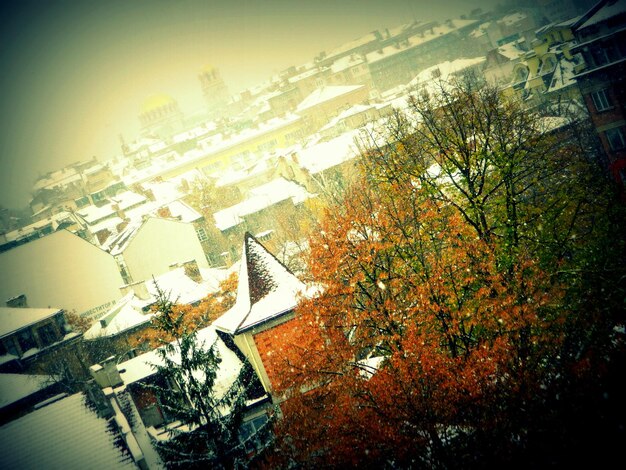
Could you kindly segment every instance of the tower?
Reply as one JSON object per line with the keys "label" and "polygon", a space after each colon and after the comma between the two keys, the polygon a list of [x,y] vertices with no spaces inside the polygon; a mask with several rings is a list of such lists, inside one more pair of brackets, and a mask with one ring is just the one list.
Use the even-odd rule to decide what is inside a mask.
{"label": "tower", "polygon": [[219,114],[225,107],[230,99],[228,90],[220,74],[219,70],[215,67],[208,65],[200,69],[199,78],[202,90],[208,110],[209,114],[213,117]]}

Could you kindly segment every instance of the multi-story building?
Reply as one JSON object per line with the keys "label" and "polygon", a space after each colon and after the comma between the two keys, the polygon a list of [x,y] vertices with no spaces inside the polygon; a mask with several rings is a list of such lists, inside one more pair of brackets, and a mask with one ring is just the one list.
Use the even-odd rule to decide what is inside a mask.
{"label": "multi-story building", "polygon": [[576,84],[575,75],[583,66],[583,58],[574,48],[574,39],[573,30],[579,18],[572,18],[562,22],[548,24],[535,32],[535,38],[530,42],[531,47],[513,67],[511,84],[502,91],[507,96],[515,96],[526,102],[528,106],[537,107],[550,106],[573,100],[581,101],[581,95]]}
{"label": "multi-story building", "polygon": [[105,198],[114,195],[123,188],[123,184],[116,179],[108,165],[99,163],[95,157],[88,161],[75,163],[59,170],[48,173],[38,178],[33,187],[33,197],[30,202],[33,222],[49,217],[59,211],[68,209],[75,210],[91,203],[96,203]]}
{"label": "multi-story building", "polygon": [[625,84],[626,70],[626,0],[603,0],[590,9],[575,25],[574,32],[578,43],[573,51],[581,53],[584,58],[585,68],[575,76],[586,104],[607,156],[608,169],[623,191],[626,184],[626,88]]}
{"label": "multi-story building", "polygon": [[[35,373],[44,371],[70,374],[74,376],[86,375],[87,370],[80,370],[82,366],[80,360],[74,360],[79,353],[77,344],[82,334],[72,331],[66,320],[64,311],[57,308],[29,308],[25,306],[25,295],[7,301],[8,305],[21,305],[16,301],[22,301],[21,306],[17,307],[0,307],[0,372],[26,372]],[[61,364],[47,364],[48,361],[61,361]]]}
{"label": "multi-story building", "polygon": [[476,20],[448,20],[447,22],[434,26],[405,39],[399,40],[365,55],[373,84],[381,92],[389,89],[395,86],[405,84],[422,70],[445,60],[451,60],[462,57],[472,57],[483,50],[469,36],[470,29],[476,26]]}

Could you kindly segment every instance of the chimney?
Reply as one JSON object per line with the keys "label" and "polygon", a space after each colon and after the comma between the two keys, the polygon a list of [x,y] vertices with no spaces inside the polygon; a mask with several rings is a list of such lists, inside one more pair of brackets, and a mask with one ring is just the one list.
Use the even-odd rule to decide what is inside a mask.
{"label": "chimney", "polygon": [[192,280],[197,283],[199,283],[203,281],[202,275],[201,275],[196,259],[181,263],[184,268],[185,275],[186,275]]}
{"label": "chimney", "polygon": [[161,218],[172,218],[172,216],[171,209],[167,206],[162,206],[164,207],[160,207],[157,211],[157,215]]}
{"label": "chimney", "polygon": [[27,299],[25,294],[21,294],[19,295],[11,298],[7,300],[6,301],[6,306],[12,308],[27,308]]}
{"label": "chimney", "polygon": [[127,284],[120,287],[120,290],[123,296],[127,295],[130,291],[134,292],[135,296],[142,300],[147,300],[151,297],[146,285],[145,281],[140,281],[128,284]]}
{"label": "chimney", "polygon": [[110,357],[101,362],[90,367],[90,374],[101,388],[112,387],[116,387],[123,384],[120,374],[117,368],[115,355]]}

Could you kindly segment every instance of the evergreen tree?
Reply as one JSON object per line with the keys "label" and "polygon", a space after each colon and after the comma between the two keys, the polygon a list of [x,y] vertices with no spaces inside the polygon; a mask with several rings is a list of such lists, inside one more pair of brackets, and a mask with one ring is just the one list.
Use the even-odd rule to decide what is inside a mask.
{"label": "evergreen tree", "polygon": [[[159,445],[162,456],[170,468],[236,468],[245,465],[247,458],[244,446],[240,441],[239,436],[246,408],[246,403],[256,389],[255,384],[257,380],[249,364],[245,360],[237,373],[230,365],[224,365],[218,346],[219,340],[213,330],[197,330],[184,319],[184,314],[177,314],[174,303],[158,288],[158,299],[155,307],[160,311],[153,321],[155,328],[169,338],[172,334],[176,339],[170,342],[163,341],[163,345],[157,350],[159,363],[153,365],[160,377],[159,384],[153,386],[161,403],[167,420],[173,422],[179,421],[180,425],[172,428],[170,438]],[[225,385],[219,378],[220,368],[224,374],[234,376],[231,385]]]}

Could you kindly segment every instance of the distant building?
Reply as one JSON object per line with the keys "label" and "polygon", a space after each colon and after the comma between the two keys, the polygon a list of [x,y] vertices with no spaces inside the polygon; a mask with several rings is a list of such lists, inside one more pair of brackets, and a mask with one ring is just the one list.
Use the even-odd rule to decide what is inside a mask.
{"label": "distant building", "polygon": [[217,117],[226,106],[230,100],[228,89],[221,76],[219,69],[210,65],[205,65],[200,71],[198,76],[208,112],[211,117]]}
{"label": "distant building", "polygon": [[308,126],[309,132],[314,132],[324,125],[341,112],[354,105],[367,102],[369,97],[369,91],[366,85],[352,85],[348,86],[327,86],[317,89],[301,101],[295,111],[303,117]]}
{"label": "distant building", "polygon": [[576,25],[577,17],[562,22],[549,24],[537,30],[534,39],[530,42],[532,49],[525,53],[522,58],[513,67],[511,84],[503,90],[505,95],[515,95],[532,107],[541,107],[566,101],[581,100],[580,92],[576,84],[575,75],[583,66],[583,58],[574,48],[572,28]]}
{"label": "distant building", "polygon": [[170,270],[170,266],[184,261],[195,260],[200,268],[209,268],[207,260],[193,224],[164,218],[148,217],[146,220],[132,223],[115,237],[103,246],[115,259],[120,269],[123,280],[119,285],[146,280]]}
{"label": "distant building", "polygon": [[178,104],[171,96],[164,94],[156,94],[147,98],[142,105],[139,115],[139,119],[141,127],[141,134],[147,137],[154,136],[162,138],[168,138],[184,129],[184,122],[183,115],[179,108]]}
{"label": "distant building", "polygon": [[484,46],[472,39],[469,35],[470,31],[478,25],[475,20],[460,20],[449,20],[444,23],[430,25],[430,29],[422,30],[412,36],[399,40],[368,53],[366,57],[372,81],[375,87],[381,92],[388,90],[394,86],[406,84],[417,74],[424,69],[446,60],[452,60],[457,58],[474,56],[478,52],[483,52]]}
{"label": "distant building", "polygon": [[522,60],[527,50],[523,40],[520,40],[508,43],[491,50],[487,52],[483,73],[487,81],[492,84],[504,85],[510,83],[512,78],[513,70],[516,64]]}
{"label": "distant building", "polygon": [[33,197],[29,203],[32,213],[33,222],[49,217],[62,210],[75,210],[91,203],[96,203],[114,194],[123,189],[123,184],[116,180],[109,166],[98,162],[95,158],[85,162],[78,162],[56,171],[51,172],[39,177],[33,187]]}

